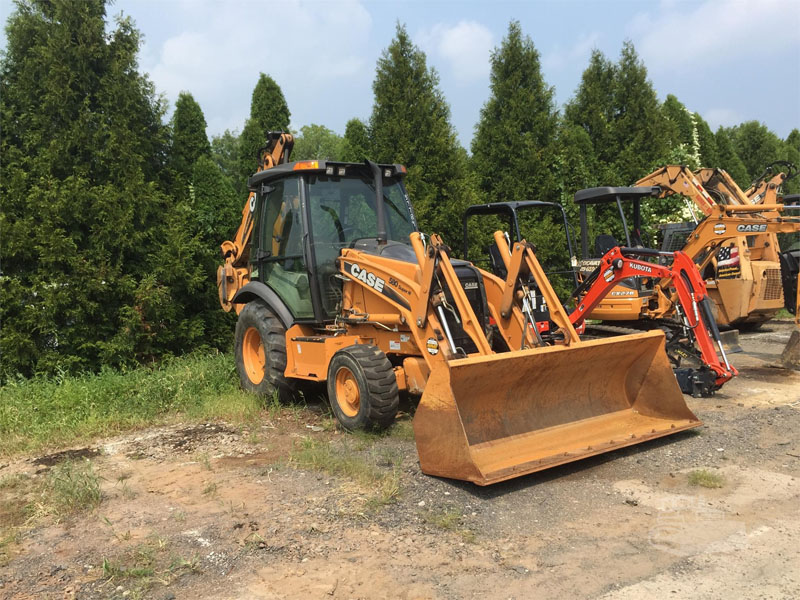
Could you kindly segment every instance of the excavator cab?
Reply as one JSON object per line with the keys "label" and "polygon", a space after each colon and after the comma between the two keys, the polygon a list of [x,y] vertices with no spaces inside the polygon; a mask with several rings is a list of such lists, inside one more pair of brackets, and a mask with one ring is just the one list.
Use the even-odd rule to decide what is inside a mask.
{"label": "excavator cab", "polygon": [[[571,230],[566,213],[559,203],[536,201],[520,201],[516,202],[498,202],[469,206],[462,217],[462,256],[471,258],[475,264],[488,269],[495,275],[503,279],[507,277],[507,270],[499,249],[493,239],[487,244],[488,231],[499,228],[507,234],[509,243],[534,240],[542,247],[536,252],[547,277],[560,297],[567,297],[570,290],[579,284],[574,267],[576,261]],[[535,284],[531,282],[532,293],[531,304],[539,330],[543,333],[553,328],[547,304]],[[543,234],[550,234],[548,238],[543,240]],[[545,224],[544,229],[536,227]]]}
{"label": "excavator cab", "polygon": [[[643,199],[656,197],[662,192],[658,186],[642,186],[638,187],[602,187],[579,190],[574,197],[575,204],[579,204],[581,237],[581,259],[578,263],[579,278],[583,281],[598,267],[600,258],[611,249],[617,246],[625,246],[629,248],[644,248],[641,214],[641,203]],[[634,278],[621,281],[617,287],[601,305],[593,312],[592,317],[604,320],[636,321],[653,296],[653,281],[647,278]],[[604,222],[600,229],[599,218],[590,223],[588,206],[602,208],[611,204],[616,206],[618,219]],[[632,227],[629,226],[624,203],[629,203],[632,215]],[[624,238],[624,244],[620,243],[616,237],[621,234]],[[591,241],[592,230],[599,229]]]}

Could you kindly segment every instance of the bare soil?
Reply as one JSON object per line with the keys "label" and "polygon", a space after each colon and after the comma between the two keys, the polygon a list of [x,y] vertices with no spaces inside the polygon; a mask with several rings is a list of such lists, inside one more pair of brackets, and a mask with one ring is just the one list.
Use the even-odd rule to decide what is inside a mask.
{"label": "bare soil", "polygon": [[[67,459],[91,460],[102,479],[103,500],[97,510],[67,518],[43,517],[16,528],[17,538],[5,544],[6,558],[0,569],[0,597],[9,599],[134,598],[174,599],[371,598],[605,598],[787,599],[800,597],[800,373],[774,367],[792,328],[790,323],[775,323],[740,337],[745,352],[730,356],[741,375],[710,399],[686,398],[691,409],[704,421],[705,427],[488,487],[424,476],[419,470],[413,441],[400,434],[367,440],[337,432],[320,404],[268,414],[252,428],[215,423],[154,428],[52,455],[0,460],[0,478],[38,482],[54,464]],[[398,494],[391,500],[379,495],[375,485],[302,467],[292,458],[304,438],[346,450],[397,482]],[[7,526],[20,492],[13,486],[0,489],[0,527]],[[722,488],[705,488],[689,484],[689,473],[699,469],[722,476]]]}

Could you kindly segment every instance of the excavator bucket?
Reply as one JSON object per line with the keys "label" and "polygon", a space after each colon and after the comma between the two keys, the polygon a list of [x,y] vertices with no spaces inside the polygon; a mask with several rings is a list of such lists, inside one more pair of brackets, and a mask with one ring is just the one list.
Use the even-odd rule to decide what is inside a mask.
{"label": "excavator bucket", "polygon": [[479,485],[487,485],[702,425],[684,401],[664,348],[664,334],[658,330],[643,333],[584,342],[453,360],[431,372],[413,422],[421,470],[427,474],[471,481]]}

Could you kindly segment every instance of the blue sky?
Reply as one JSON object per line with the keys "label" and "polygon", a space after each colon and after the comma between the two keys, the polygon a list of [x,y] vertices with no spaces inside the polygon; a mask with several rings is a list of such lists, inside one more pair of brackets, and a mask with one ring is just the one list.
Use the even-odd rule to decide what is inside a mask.
{"label": "blue sky", "polygon": [[[469,149],[478,114],[489,95],[489,61],[491,50],[500,44],[511,19],[517,19],[540,53],[545,80],[555,89],[559,107],[574,94],[593,47],[615,61],[626,38],[633,42],[662,101],[671,92],[690,109],[698,112],[714,127],[758,119],[783,138],[800,124],[800,0],[706,0],[506,1],[326,1],[119,0],[109,7],[109,15],[129,14],[145,37],[139,63],[171,103],[183,89],[191,92],[204,109],[210,136],[228,129],[241,131],[259,72],[269,73],[282,87],[292,114],[292,128],[317,122],[341,133],[350,117],[369,118],[373,99],[371,87],[378,57],[392,39],[397,21],[405,24],[413,40],[426,52],[429,64],[437,69],[461,142]],[[11,0],[0,0],[0,17],[4,22],[14,7]]]}

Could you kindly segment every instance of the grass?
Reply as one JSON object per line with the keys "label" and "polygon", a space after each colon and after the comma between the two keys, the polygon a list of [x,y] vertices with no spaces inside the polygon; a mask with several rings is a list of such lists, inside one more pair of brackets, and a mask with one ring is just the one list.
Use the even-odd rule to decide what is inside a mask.
{"label": "grass", "polygon": [[151,535],[145,540],[127,549],[115,558],[103,557],[102,564],[103,578],[109,582],[124,583],[130,588],[132,598],[151,598],[154,584],[168,585],[184,573],[198,571],[196,555],[189,558],[170,552],[169,543],[166,539]]}
{"label": "grass", "polygon": [[724,477],[720,474],[709,471],[705,469],[692,470],[688,475],[688,481],[690,485],[708,488],[720,488],[724,486],[725,482]]}
{"label": "grass", "polygon": [[177,415],[197,421],[220,418],[235,422],[255,422],[259,416],[264,400],[240,390],[233,357],[222,354],[195,354],[169,360],[153,368],[144,367],[124,372],[107,370],[100,373],[73,377],[41,378],[10,382],[0,388],[0,456],[66,446],[81,441],[170,421]]}
{"label": "grass", "polygon": [[82,461],[66,461],[52,467],[47,474],[46,480],[41,489],[40,498],[37,504],[37,512],[47,514],[54,514],[57,518],[92,510],[98,507],[103,499],[100,487],[100,477],[94,470],[92,463],[86,459]]}
{"label": "grass", "polygon": [[464,520],[464,513],[458,508],[450,508],[445,510],[428,512],[422,515],[423,520],[427,523],[446,531],[458,532],[461,536],[464,542],[471,543],[475,541],[475,533],[471,530],[463,526]]}
{"label": "grass", "polygon": [[305,437],[293,447],[289,461],[299,468],[311,469],[346,478],[371,491],[366,503],[366,508],[374,511],[394,502],[400,494],[400,476],[399,467],[402,457],[388,450],[372,451],[375,441],[382,439],[380,435],[363,433],[352,436],[352,440],[346,436],[334,443],[323,439]]}

